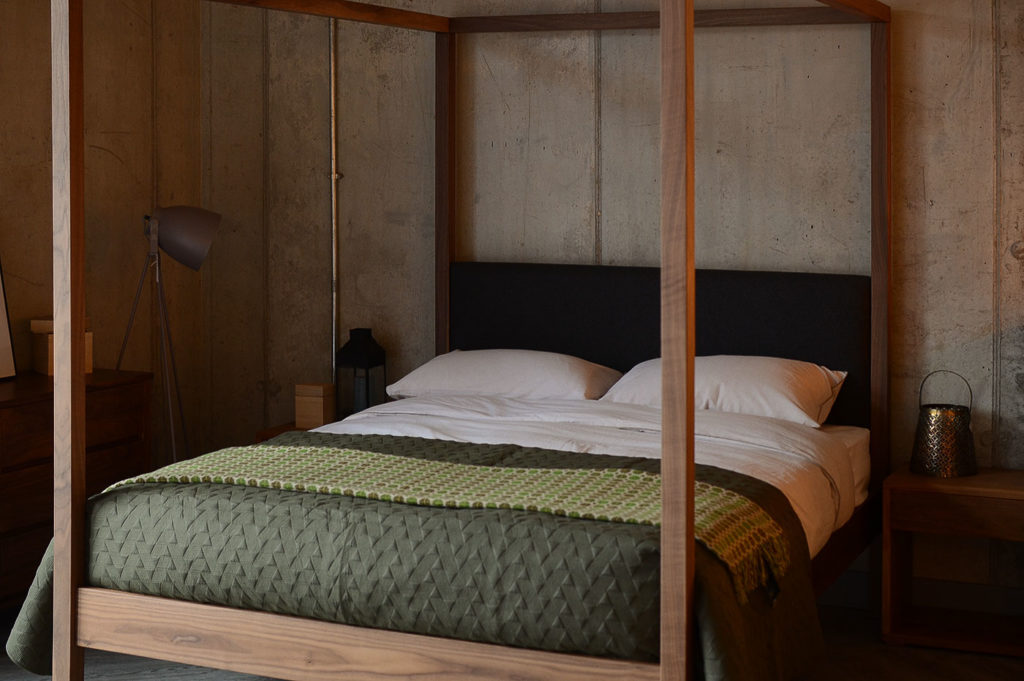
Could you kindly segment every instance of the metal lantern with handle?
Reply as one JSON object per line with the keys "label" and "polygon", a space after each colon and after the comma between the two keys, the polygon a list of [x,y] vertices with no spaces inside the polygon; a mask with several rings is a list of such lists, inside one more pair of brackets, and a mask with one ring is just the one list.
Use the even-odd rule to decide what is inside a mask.
{"label": "metal lantern with handle", "polygon": [[345,410],[346,400],[339,394],[336,404],[342,415],[358,412],[382,401],[382,397],[374,391],[377,385],[382,391],[386,381],[386,358],[384,348],[379,345],[372,335],[371,328],[355,328],[350,330],[350,336],[348,342],[336,351],[336,366],[339,371],[337,387],[340,394],[343,384],[340,374],[340,369],[352,369],[351,410]]}
{"label": "metal lantern with handle", "polygon": [[[973,393],[967,380],[956,372],[944,370],[930,372],[922,381],[919,393],[919,416],[909,469],[914,473],[944,478],[972,475],[977,472],[973,435],[971,428],[971,409],[973,405]],[[923,404],[923,395],[925,384],[929,378],[939,373],[946,373],[956,375],[967,385],[969,400],[968,406],[953,404]]]}

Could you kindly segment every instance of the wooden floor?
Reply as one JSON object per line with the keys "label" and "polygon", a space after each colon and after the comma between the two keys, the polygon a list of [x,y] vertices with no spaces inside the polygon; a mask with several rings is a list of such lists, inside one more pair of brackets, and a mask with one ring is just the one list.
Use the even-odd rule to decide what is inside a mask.
{"label": "wooden floor", "polygon": [[[821,617],[827,644],[827,652],[821,671],[814,678],[823,681],[1005,681],[1024,678],[1024,659],[971,654],[919,648],[886,646],[879,641],[877,616],[861,611],[830,607],[821,609]],[[87,680],[92,681],[130,681],[134,680],[195,681],[260,681],[260,677],[211,670],[87,650]],[[23,672],[3,656],[0,660],[0,681],[30,680],[43,678]],[[9,619],[0,619],[0,635],[6,640]]]}

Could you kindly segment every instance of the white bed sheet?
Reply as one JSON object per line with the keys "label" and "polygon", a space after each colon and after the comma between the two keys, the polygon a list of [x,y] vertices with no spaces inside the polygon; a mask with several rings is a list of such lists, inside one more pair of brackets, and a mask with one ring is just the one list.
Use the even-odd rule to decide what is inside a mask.
{"label": "white bed sheet", "polygon": [[[536,401],[486,396],[448,396],[404,399],[380,405],[319,428],[319,432],[399,435],[491,444],[508,443],[559,450],[656,458],[661,456],[661,411],[656,408],[591,400],[552,400]],[[804,527],[812,557],[817,553],[833,532],[851,517],[857,497],[854,468],[849,453],[866,433],[866,429],[818,429],[770,418],[701,410],[695,414],[695,461],[751,475],[769,483],[784,492]]]}
{"label": "white bed sheet", "polygon": [[827,425],[822,427],[822,430],[841,438],[848,445],[848,452],[854,477],[855,505],[859,506],[868,498],[871,469],[870,444],[870,430],[862,427],[838,425]]}

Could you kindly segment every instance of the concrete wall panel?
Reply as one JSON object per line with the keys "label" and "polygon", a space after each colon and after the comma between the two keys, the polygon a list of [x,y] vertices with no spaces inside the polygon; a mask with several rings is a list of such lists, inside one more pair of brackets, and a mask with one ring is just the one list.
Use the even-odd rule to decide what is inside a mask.
{"label": "concrete wall panel", "polygon": [[460,42],[460,127],[467,132],[462,141],[459,210],[460,234],[459,257],[470,260],[557,262],[593,262],[596,201],[594,43],[593,36],[570,34],[523,34],[468,36]]}
{"label": "concrete wall panel", "polygon": [[[85,3],[86,247],[87,310],[95,336],[94,357],[96,367],[114,367],[147,248],[142,217],[161,203],[198,202],[198,0],[132,0],[120,3]],[[21,0],[0,5],[0,190],[3,209],[0,219],[0,254],[4,260],[19,372],[31,371],[31,342],[27,320],[51,314],[49,79],[49,19],[47,3]],[[181,267],[167,259],[165,280],[179,354],[179,373],[185,386],[187,408],[197,415],[195,386],[202,366],[192,360],[195,355],[190,324],[195,320],[197,289],[192,277],[181,275]],[[148,278],[124,362],[125,368],[151,370],[158,368],[153,277]],[[156,459],[163,459],[166,425],[161,390],[153,397]]]}
{"label": "concrete wall panel", "polygon": [[973,421],[980,462],[990,462],[992,398],[993,306],[993,82],[992,3],[960,0],[939,4],[922,0],[901,0],[894,4],[893,43],[894,65],[894,253],[892,331],[893,459],[896,463],[908,460],[918,411],[918,385],[931,369],[954,369],[969,379],[975,395]]}
{"label": "concrete wall panel", "polygon": [[996,331],[994,338],[996,345],[994,374],[997,378],[993,395],[996,433],[993,443],[993,464],[1013,468],[1024,468],[1024,378],[1024,150],[1020,147],[1024,134],[1024,4],[1003,0],[997,2],[997,59],[996,158],[998,165],[997,221],[995,243]]}
{"label": "concrete wall panel", "polygon": [[[101,40],[85,40],[85,71],[88,75],[85,100],[86,140],[85,174],[86,210],[86,309],[94,328],[94,360],[97,366],[114,366],[147,249],[142,217],[152,211],[153,173],[152,17],[150,0],[134,0],[124,3],[91,3],[85,15],[84,33],[89,36],[103,35]],[[136,322],[126,362],[129,367],[147,366],[150,353],[150,319],[143,310]]]}
{"label": "concrete wall panel", "polygon": [[205,3],[204,16],[204,190],[207,206],[223,214],[223,222],[209,258],[204,283],[209,378],[203,446],[207,449],[252,441],[261,429],[294,420],[294,384],[332,381],[332,252],[330,213],[330,22],[324,18]]}
{"label": "concrete wall panel", "polygon": [[[202,205],[201,191],[200,66],[201,59],[200,4],[195,0],[164,0],[153,4],[153,135],[154,207],[177,205]],[[201,451],[199,437],[202,418],[200,407],[206,387],[206,366],[202,343],[205,335],[202,285],[204,268],[198,273],[165,257],[163,261],[164,285],[167,291],[167,303],[188,439],[193,452]],[[153,403],[155,457],[158,462],[168,460],[170,450],[167,429],[165,394],[158,377]],[[143,368],[159,368],[159,347],[156,343],[156,314],[151,314],[151,361]],[[146,244],[133,241],[135,248],[145,254]]]}
{"label": "concrete wall panel", "polygon": [[868,274],[870,268],[869,30],[859,26],[833,27],[773,27],[699,30],[695,39],[696,79],[696,254],[698,267],[788,270]]}
{"label": "concrete wall panel", "polygon": [[366,25],[339,23],[338,28],[338,156],[339,270],[338,274],[340,343],[344,343],[351,327],[369,327],[388,354],[388,375],[395,379],[433,356],[434,241],[434,85],[433,80],[434,36]]}
{"label": "concrete wall panel", "polygon": [[264,108],[266,93],[266,11],[214,3],[207,3],[204,9],[204,204],[224,216],[219,231],[204,268],[204,286],[208,363],[202,444],[204,449],[253,441],[257,431],[265,426],[263,403],[266,380],[266,296],[268,248],[264,215],[266,197],[264,160],[266,140]]}
{"label": "concrete wall panel", "polygon": [[268,426],[294,420],[294,384],[332,382],[332,293],[331,284],[333,261],[330,196],[330,22],[322,18],[271,11],[268,15],[267,172],[267,291],[267,373],[265,419]]}
{"label": "concrete wall panel", "polygon": [[6,300],[13,338],[16,367],[19,373],[30,370],[32,362],[31,336],[28,319],[52,314],[51,238],[50,84],[49,27],[49,5],[35,0],[15,0],[0,3],[0,265],[3,269]]}
{"label": "concrete wall panel", "polygon": [[611,32],[598,35],[599,120],[600,124],[599,210],[597,218],[597,238],[601,264],[654,266],[660,264],[660,66],[659,35],[657,31],[630,31],[625,33]]}

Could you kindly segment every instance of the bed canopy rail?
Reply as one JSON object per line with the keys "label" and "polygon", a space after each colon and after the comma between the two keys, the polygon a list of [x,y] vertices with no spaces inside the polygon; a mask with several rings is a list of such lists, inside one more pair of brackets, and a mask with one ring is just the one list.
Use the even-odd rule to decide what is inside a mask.
{"label": "bed canopy rail", "polygon": [[[660,28],[660,11],[564,13],[494,16],[445,16],[386,7],[347,0],[213,0],[224,3],[294,12],[437,33],[469,33],[582,30],[627,30]],[[823,7],[791,7],[697,10],[693,11],[695,27],[715,27],[781,25],[814,25],[877,22],[889,22],[890,11],[887,6],[874,0],[817,0]]]}
{"label": "bed canopy rail", "polygon": [[51,0],[53,194],[54,374],[54,615],[53,678],[59,681],[83,679],[83,646],[305,681],[319,679],[375,680],[408,678],[557,680],[618,678],[675,681],[692,678],[686,642],[691,641],[693,566],[692,498],[687,483],[693,479],[691,385],[693,353],[693,29],[700,26],[740,26],[872,22],[872,209],[873,333],[884,350],[872,366],[872,427],[887,435],[887,372],[886,357],[890,188],[889,8],[876,0],[819,0],[821,7],[694,12],[693,0],[661,0],[661,12],[543,15],[528,17],[447,17],[344,0],[213,0],[437,33],[437,142],[438,294],[448,286],[447,267],[454,253],[456,154],[455,112],[457,35],[468,32],[661,28],[661,115],[662,137],[662,352],[666,375],[663,412],[664,452],[663,483],[661,664],[644,664],[543,652],[310,622],[293,617],[229,609],[84,587],[85,466],[84,407],[84,132],[82,16],[84,0]]}

